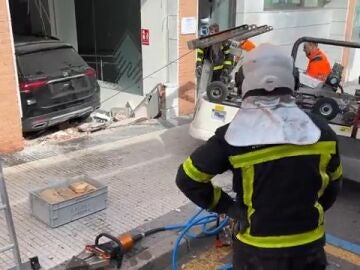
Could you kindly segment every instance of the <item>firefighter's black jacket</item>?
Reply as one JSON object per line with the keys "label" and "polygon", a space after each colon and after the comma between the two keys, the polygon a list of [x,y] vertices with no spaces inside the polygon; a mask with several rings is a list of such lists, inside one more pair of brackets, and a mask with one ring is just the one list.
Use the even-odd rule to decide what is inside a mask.
{"label": "firefighter's black jacket", "polygon": [[299,146],[295,145],[274,145],[243,147],[234,147],[228,144],[224,138],[228,125],[223,126],[217,130],[214,136],[192,153],[180,167],[177,175],[176,182],[181,191],[192,201],[199,206],[212,212],[225,213],[236,202],[220,188],[212,185],[211,178],[228,170],[233,171],[233,189],[241,199],[240,203],[246,207],[248,219],[250,226],[245,233],[237,235],[238,240],[247,247],[262,250],[294,249],[314,244],[322,246],[324,242],[324,213],[335,201],[341,185],[342,171],[338,150],[336,134],[331,130],[326,121],[317,116],[310,115],[311,119],[321,129],[321,137],[319,141],[312,145]]}
{"label": "firefighter's black jacket", "polygon": [[197,58],[196,65],[202,65],[205,57],[206,58],[208,59],[212,62],[213,66],[213,71],[220,71],[224,68],[228,69],[232,69],[231,68],[233,64],[233,57],[230,52],[230,45],[228,42],[224,42],[219,46],[218,47],[215,45],[211,46],[204,49],[199,48],[195,51],[197,51]]}

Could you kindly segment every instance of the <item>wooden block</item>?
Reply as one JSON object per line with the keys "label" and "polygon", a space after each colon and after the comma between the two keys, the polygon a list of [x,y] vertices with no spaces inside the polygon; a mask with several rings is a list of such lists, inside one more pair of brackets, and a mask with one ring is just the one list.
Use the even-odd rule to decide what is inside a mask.
{"label": "wooden block", "polygon": [[78,181],[80,182],[76,182],[70,185],[70,189],[76,193],[87,193],[96,190],[96,188],[92,185],[91,185],[84,181]]}
{"label": "wooden block", "polygon": [[46,201],[52,204],[64,201],[64,199],[56,190],[51,188],[52,189],[47,189],[40,192],[39,196]]}

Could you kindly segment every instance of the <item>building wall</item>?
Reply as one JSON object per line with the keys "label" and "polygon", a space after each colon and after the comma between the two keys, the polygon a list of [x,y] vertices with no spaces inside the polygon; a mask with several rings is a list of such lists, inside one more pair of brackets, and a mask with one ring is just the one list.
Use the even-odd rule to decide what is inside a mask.
{"label": "building wall", "polygon": [[[237,5],[237,10],[236,21],[237,25],[244,24],[267,24],[275,27],[272,32],[253,38],[256,43],[270,42],[281,46],[290,53],[293,45],[296,40],[303,36],[310,36],[326,38],[344,39],[345,28],[347,12],[347,0],[333,0],[323,8],[313,8],[286,10],[276,10],[264,11],[264,1],[238,0]],[[341,62],[342,58],[342,49],[325,46],[321,47],[329,56],[331,63],[337,62]],[[298,54],[297,65],[301,68],[306,68],[307,59],[302,52],[301,47]]]}
{"label": "building wall", "polygon": [[[166,56],[166,51],[167,49],[165,37],[167,33],[166,23],[167,9],[167,4],[165,0],[157,1],[146,0],[148,1],[142,1],[141,6],[141,28],[149,30],[149,45],[142,45],[142,53],[143,75],[145,77],[143,82],[144,94],[148,93],[160,82],[165,82],[167,69],[160,69],[165,66],[167,61]],[[159,70],[161,70],[153,74],[155,70]]]}
{"label": "building wall", "polygon": [[10,15],[7,0],[0,0],[0,60],[1,58],[0,67],[0,72],[1,76],[0,85],[1,92],[0,107],[0,154],[14,152],[22,149],[24,145],[23,139],[22,137],[21,116],[19,104],[16,69],[14,59],[14,51],[11,26]]}
{"label": "building wall", "polygon": [[177,61],[178,55],[178,33],[177,29],[178,13],[178,1],[159,0],[159,1],[142,0],[141,5],[141,29],[149,29],[150,37],[150,45],[142,45],[143,81],[144,95],[148,94],[158,83],[162,83],[166,85],[166,106],[163,112],[167,118],[177,116],[179,107],[178,100],[178,65]]}
{"label": "building wall", "polygon": [[[360,0],[349,0],[347,8],[347,18],[345,30],[345,40],[351,41],[358,42],[360,41],[359,28],[359,20]],[[356,86],[360,75],[360,71],[358,65],[360,58],[360,49],[344,49],[343,64],[348,68],[345,70],[345,74],[347,81],[356,82],[351,84]]]}
{"label": "building wall", "polygon": [[[195,107],[195,51],[190,51],[187,46],[187,41],[191,40],[196,38],[196,34],[182,34],[179,28],[179,57],[183,56],[181,60],[179,60],[179,114],[182,115],[189,114],[193,112]],[[198,1],[190,0],[179,0],[179,21],[185,17],[197,17],[197,11]],[[179,23],[180,28],[181,23]]]}

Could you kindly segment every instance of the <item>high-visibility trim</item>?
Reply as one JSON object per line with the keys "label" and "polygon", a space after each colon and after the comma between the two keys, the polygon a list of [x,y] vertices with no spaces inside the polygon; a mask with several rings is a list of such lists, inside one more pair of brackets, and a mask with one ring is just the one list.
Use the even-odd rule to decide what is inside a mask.
{"label": "high-visibility trim", "polygon": [[215,208],[217,206],[222,194],[222,190],[221,188],[217,186],[213,186],[213,196],[212,201],[209,207],[209,210],[211,210]]}
{"label": "high-visibility trim", "polygon": [[230,54],[230,49],[223,51],[224,54]]}
{"label": "high-visibility trim", "polygon": [[249,223],[250,224],[251,215],[255,212],[255,209],[253,209],[252,197],[253,193],[254,181],[254,166],[248,166],[242,168],[242,174],[243,182],[242,180],[243,190],[243,197],[244,203],[247,207],[247,215]]}
{"label": "high-visibility trim", "polygon": [[314,206],[316,207],[314,208],[317,208],[319,214],[318,223],[319,226],[323,225],[324,221],[324,211],[322,205],[318,202],[316,202]]}
{"label": "high-visibility trim", "polygon": [[242,242],[246,244],[261,248],[284,248],[298,246],[310,243],[320,239],[324,236],[324,226],[320,226],[314,230],[307,232],[299,234],[280,236],[266,236],[262,237],[250,235],[250,229],[248,228],[244,234],[237,234],[237,238]]}
{"label": "high-visibility trim", "polygon": [[[329,163],[331,159],[331,155],[329,154],[323,154],[320,156],[319,169],[319,170],[321,178],[321,186],[318,192],[318,198],[320,198],[323,194],[325,190],[329,183],[330,178],[328,174],[327,173],[327,168]],[[318,211],[319,218],[318,219],[318,225],[322,225],[324,221],[324,212],[323,208],[319,202],[317,201],[314,206]]]}
{"label": "high-visibility trim", "polygon": [[219,70],[223,69],[223,65],[216,65],[218,66],[214,66],[213,69],[214,70]]}
{"label": "high-visibility trim", "polygon": [[197,62],[202,62],[203,59],[199,57],[197,58]]}
{"label": "high-visibility trim", "polygon": [[183,168],[187,176],[191,178],[193,180],[197,182],[204,183],[208,183],[211,179],[214,176],[203,172],[202,172],[195,167],[190,157],[186,159],[186,160],[183,164]]}
{"label": "high-visibility trim", "polygon": [[204,50],[199,48],[195,51],[199,54],[203,54],[204,52]]}
{"label": "high-visibility trim", "polygon": [[224,61],[224,65],[232,65],[232,61],[231,61],[227,60],[229,61]]}
{"label": "high-visibility trim", "polygon": [[319,170],[322,182],[321,185],[321,187],[318,192],[318,198],[320,198],[323,194],[325,190],[329,183],[330,178],[328,174],[327,173],[327,168],[332,155],[328,154],[322,154],[320,157]]}
{"label": "high-visibility trim", "polygon": [[325,142],[319,142],[315,144],[304,146],[306,145],[285,145],[270,147],[240,155],[230,156],[229,159],[230,162],[234,168],[238,168],[245,167],[257,164],[288,157],[307,155],[336,154],[336,143],[331,141],[327,141]]}
{"label": "high-visibility trim", "polygon": [[330,173],[330,179],[331,181],[339,179],[342,175],[343,173],[343,169],[341,164],[340,164],[335,171],[336,172]]}

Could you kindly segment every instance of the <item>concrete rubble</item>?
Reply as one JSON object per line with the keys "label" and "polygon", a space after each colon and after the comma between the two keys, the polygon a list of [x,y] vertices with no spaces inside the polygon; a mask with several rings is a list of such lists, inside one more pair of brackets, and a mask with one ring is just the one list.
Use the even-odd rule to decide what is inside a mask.
{"label": "concrete rubble", "polygon": [[81,132],[93,132],[113,126],[118,126],[127,125],[140,122],[145,120],[157,118],[161,116],[161,103],[160,90],[156,87],[152,92],[145,96],[145,98],[136,106],[135,106],[129,102],[126,103],[124,107],[113,107],[110,111],[98,110],[91,114],[91,115],[86,123],[81,124],[77,129]]}
{"label": "concrete rubble", "polygon": [[65,142],[70,140],[88,136],[92,133],[102,130],[110,129],[143,123],[145,123],[150,120],[160,118],[164,119],[161,114],[162,103],[160,90],[157,88],[149,94],[145,96],[139,104],[135,105],[130,101],[126,102],[125,107],[114,107],[109,110],[99,109],[94,112],[86,119],[81,122],[77,120],[63,123],[58,126],[58,130],[53,131],[56,127],[28,137],[25,143],[27,147],[38,144],[45,144],[53,142]]}

